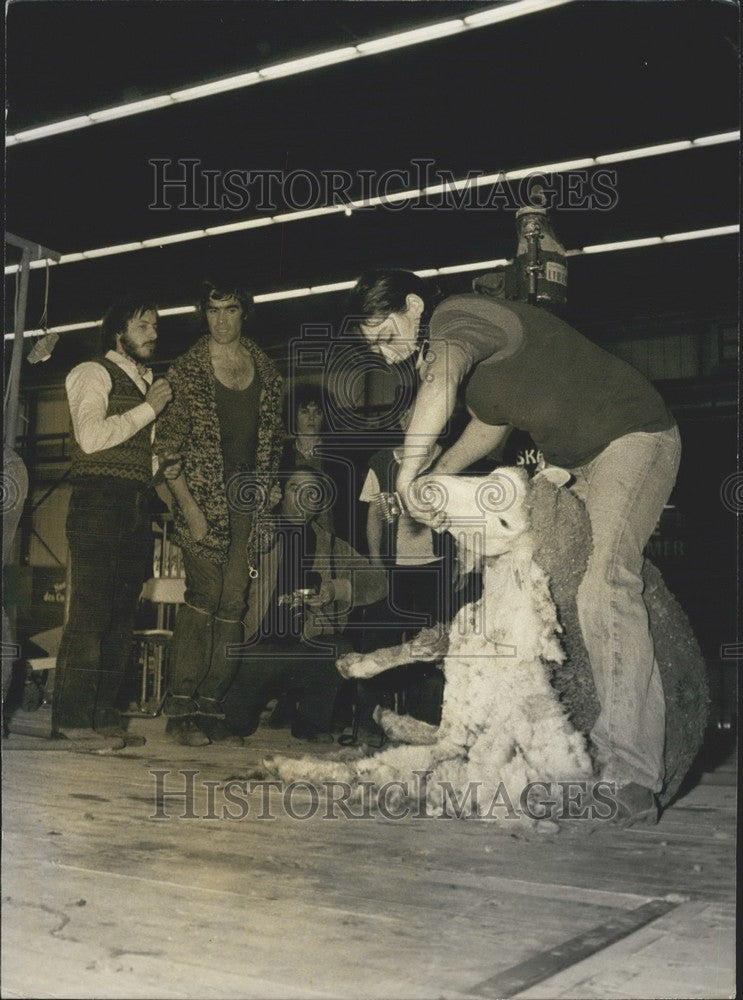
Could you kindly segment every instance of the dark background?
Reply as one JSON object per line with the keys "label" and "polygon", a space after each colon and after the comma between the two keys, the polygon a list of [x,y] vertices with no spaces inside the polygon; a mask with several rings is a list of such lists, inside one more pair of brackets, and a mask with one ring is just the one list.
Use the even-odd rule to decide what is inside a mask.
{"label": "dark background", "polygon": [[[255,210],[153,210],[155,172],[149,160],[197,158],[205,170],[349,171],[409,170],[414,159],[427,158],[459,178],[471,170],[497,171],[727,131],[738,128],[737,5],[725,2],[596,2],[568,5],[446,38],[9,148],[7,229],[65,253],[215,225],[261,214]],[[8,132],[47,122],[476,11],[475,3],[303,2],[100,2],[20,0],[8,12]],[[98,318],[119,291],[145,285],[164,307],[192,301],[205,270],[234,265],[258,293],[352,278],[368,265],[389,264],[418,268],[505,257],[514,254],[513,211],[439,210],[371,210],[253,230],[60,267],[51,272],[50,324]],[[566,248],[737,222],[738,151],[730,143],[616,165],[618,204],[610,211],[562,211],[554,217]],[[735,305],[737,264],[735,236],[695,244],[577,259],[571,268],[571,307],[575,316],[633,307]],[[299,318],[336,320],[340,303],[336,295],[262,308],[260,334],[267,345],[283,340]],[[43,272],[35,271],[28,322],[34,326],[41,311]],[[167,344],[179,349],[188,327],[182,320],[164,324]],[[467,275],[454,280],[455,288],[468,285]]]}

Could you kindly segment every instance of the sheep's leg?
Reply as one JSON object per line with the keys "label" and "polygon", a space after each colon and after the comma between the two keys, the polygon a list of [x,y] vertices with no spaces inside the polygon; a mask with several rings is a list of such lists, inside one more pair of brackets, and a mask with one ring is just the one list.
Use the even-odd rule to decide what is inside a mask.
{"label": "sheep's leg", "polygon": [[415,637],[396,646],[363,654],[352,652],[338,658],[336,665],[340,673],[346,678],[367,679],[395,667],[415,662],[433,662],[442,658],[446,653],[448,645],[448,635],[440,628],[436,627],[422,630]]}
{"label": "sheep's leg", "polygon": [[364,654],[353,652],[345,654],[337,659],[336,665],[343,678],[368,679],[395,667],[409,663],[410,658],[406,648],[407,643],[396,646],[378,650]]}
{"label": "sheep's leg", "polygon": [[373,717],[391,740],[416,745],[432,745],[436,743],[439,727],[424,722],[409,715],[400,715],[389,709],[385,709],[378,706],[374,712]]}
{"label": "sheep's leg", "polygon": [[354,782],[357,776],[355,761],[349,762],[334,760],[328,757],[305,755],[298,757],[282,754],[270,754],[263,757],[263,765],[269,773],[287,783],[294,781],[305,781],[318,786],[324,781]]}
{"label": "sheep's leg", "polygon": [[345,761],[334,760],[328,757],[306,755],[297,758],[281,754],[267,755],[262,762],[268,772],[285,782],[306,781],[317,786],[333,781],[354,784],[361,782],[379,787],[389,782],[401,782],[414,793],[419,788],[422,774],[433,769],[440,761],[464,756],[463,748],[450,745],[416,746],[400,744],[387,747],[372,755]]}

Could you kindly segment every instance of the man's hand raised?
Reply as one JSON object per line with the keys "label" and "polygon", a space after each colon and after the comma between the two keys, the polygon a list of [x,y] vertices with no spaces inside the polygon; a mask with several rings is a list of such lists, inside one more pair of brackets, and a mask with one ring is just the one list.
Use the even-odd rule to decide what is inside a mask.
{"label": "man's hand raised", "polygon": [[172,389],[167,379],[162,378],[153,382],[146,394],[145,401],[150,404],[156,415],[159,415],[172,398]]}

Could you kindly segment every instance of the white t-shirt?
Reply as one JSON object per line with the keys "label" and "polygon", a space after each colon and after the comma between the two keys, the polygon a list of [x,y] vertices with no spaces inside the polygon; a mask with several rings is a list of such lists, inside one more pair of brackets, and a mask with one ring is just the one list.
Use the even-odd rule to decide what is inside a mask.
{"label": "white t-shirt", "polygon": [[[396,565],[424,565],[441,559],[433,551],[433,531],[416,521],[408,514],[403,511],[391,529],[396,532]],[[374,469],[369,469],[359,497],[360,502],[377,503],[381,493],[380,483]]]}

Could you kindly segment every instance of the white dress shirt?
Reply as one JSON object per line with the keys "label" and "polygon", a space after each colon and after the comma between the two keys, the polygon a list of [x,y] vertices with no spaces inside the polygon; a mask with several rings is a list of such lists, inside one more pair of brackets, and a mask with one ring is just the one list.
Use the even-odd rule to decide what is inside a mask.
{"label": "white dress shirt", "polygon": [[[65,384],[75,438],[84,454],[89,454],[119,445],[130,438],[145,426],[154,422],[157,414],[149,403],[143,402],[123,414],[107,416],[107,412],[112,383],[109,373],[100,363],[90,361],[76,366],[68,375]],[[110,349],[105,357],[116,364],[132,379],[142,392],[146,392],[152,383],[153,375],[149,368],[142,370],[129,358]]]}

